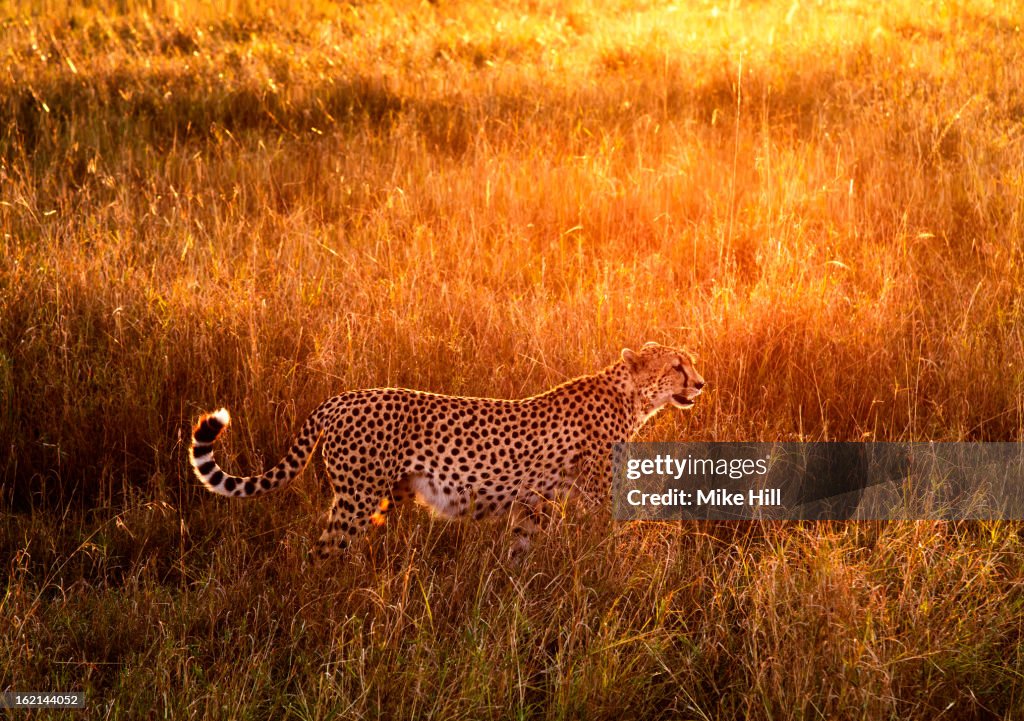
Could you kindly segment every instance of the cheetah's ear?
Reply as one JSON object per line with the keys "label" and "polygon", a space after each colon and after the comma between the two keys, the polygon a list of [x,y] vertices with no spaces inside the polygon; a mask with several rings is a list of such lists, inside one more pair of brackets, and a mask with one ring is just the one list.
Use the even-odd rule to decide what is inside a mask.
{"label": "cheetah's ear", "polygon": [[640,359],[637,353],[628,348],[624,348],[621,353],[622,360],[626,365],[629,370],[633,371],[637,369]]}
{"label": "cheetah's ear", "polygon": [[658,343],[654,341],[646,341],[643,347],[647,347],[656,346],[658,345]]}

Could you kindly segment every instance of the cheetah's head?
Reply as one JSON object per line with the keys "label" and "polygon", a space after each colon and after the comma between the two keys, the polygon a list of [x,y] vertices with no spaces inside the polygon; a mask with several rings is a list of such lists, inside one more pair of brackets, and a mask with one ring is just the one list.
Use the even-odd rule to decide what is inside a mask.
{"label": "cheetah's head", "polygon": [[627,348],[622,351],[622,360],[632,377],[640,394],[649,405],[650,412],[654,412],[668,405],[683,409],[692,408],[704,385],[704,380],[694,367],[694,357],[687,351],[648,342],[638,352]]}

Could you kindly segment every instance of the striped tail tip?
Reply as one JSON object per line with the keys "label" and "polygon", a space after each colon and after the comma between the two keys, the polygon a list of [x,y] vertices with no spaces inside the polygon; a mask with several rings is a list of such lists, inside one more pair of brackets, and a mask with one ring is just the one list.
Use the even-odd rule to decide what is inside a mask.
{"label": "striped tail tip", "polygon": [[210,444],[214,442],[220,434],[230,423],[230,415],[226,408],[221,408],[213,413],[203,415],[194,427],[192,436],[193,440],[193,445]]}
{"label": "striped tail tip", "polygon": [[213,457],[213,443],[230,422],[230,415],[224,407],[215,412],[203,415],[193,428],[189,459],[197,477],[209,490],[226,495],[225,490],[220,487],[227,477],[217,465]]}

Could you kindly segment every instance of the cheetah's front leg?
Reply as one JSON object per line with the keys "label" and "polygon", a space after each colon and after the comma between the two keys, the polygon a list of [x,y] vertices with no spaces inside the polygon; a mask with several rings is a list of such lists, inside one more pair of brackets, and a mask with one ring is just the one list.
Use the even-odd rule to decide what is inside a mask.
{"label": "cheetah's front leg", "polygon": [[510,559],[517,562],[521,560],[530,546],[533,538],[537,532],[545,529],[550,521],[549,500],[539,495],[529,500],[518,500],[511,509],[512,518],[511,522],[513,534],[515,538],[509,550]]}

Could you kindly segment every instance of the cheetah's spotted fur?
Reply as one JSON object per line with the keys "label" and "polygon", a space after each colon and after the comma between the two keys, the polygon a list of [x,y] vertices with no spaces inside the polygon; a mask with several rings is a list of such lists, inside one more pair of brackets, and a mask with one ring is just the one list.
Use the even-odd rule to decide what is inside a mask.
{"label": "cheetah's spotted fur", "polygon": [[597,499],[609,487],[611,444],[629,440],[656,412],[668,405],[691,408],[704,383],[688,352],[648,342],[640,351],[622,350],[621,359],[597,374],[579,377],[540,394],[520,400],[455,397],[397,388],[350,391],[326,400],[307,418],[287,455],[274,467],[259,476],[239,477],[225,473],[213,459],[213,443],[230,421],[226,408],[200,418],[193,431],[189,458],[199,480],[212,492],[230,496],[254,496],[286,485],[304,468],[319,442],[334,492],[328,523],[315,547],[319,558],[344,549],[372,522],[383,523],[385,511],[412,496],[443,516],[480,518],[514,512],[518,551],[528,546],[541,505],[557,497],[576,493]]}

